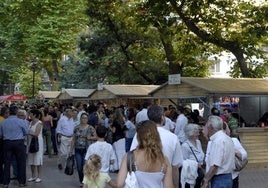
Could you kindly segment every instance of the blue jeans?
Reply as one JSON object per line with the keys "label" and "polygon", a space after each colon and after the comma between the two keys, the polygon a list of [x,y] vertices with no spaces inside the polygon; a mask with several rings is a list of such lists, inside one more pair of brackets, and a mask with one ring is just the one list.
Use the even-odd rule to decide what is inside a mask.
{"label": "blue jeans", "polygon": [[224,174],[212,176],[214,177],[211,179],[211,188],[232,188],[233,181],[232,180],[232,175],[230,172],[229,174]]}
{"label": "blue jeans", "polygon": [[84,175],[83,174],[83,167],[85,163],[85,156],[87,151],[86,147],[85,149],[81,149],[75,148],[75,157],[76,161],[77,169],[78,174],[80,183],[82,183]]}
{"label": "blue jeans", "polygon": [[133,139],[134,138],[126,138],[125,147],[127,153],[129,150],[130,150]]}
{"label": "blue jeans", "polygon": [[56,135],[56,129],[52,128],[51,131],[51,139],[54,152],[54,154],[57,154],[58,152],[57,146]]}

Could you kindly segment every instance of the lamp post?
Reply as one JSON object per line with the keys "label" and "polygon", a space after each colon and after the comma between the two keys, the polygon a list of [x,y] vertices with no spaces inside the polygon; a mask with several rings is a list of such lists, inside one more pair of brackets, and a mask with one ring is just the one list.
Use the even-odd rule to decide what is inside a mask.
{"label": "lamp post", "polygon": [[35,75],[37,67],[37,58],[33,58],[31,61],[32,65],[31,66],[32,72],[33,70],[32,85],[32,99],[34,99],[35,93]]}

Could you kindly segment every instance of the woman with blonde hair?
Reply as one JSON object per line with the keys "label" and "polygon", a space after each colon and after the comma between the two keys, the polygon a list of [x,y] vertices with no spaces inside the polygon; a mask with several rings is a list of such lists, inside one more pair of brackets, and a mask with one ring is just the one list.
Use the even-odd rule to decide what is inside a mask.
{"label": "woman with blonde hair", "polygon": [[[141,187],[167,188],[173,188],[172,177],[172,171],[170,163],[164,155],[162,151],[162,146],[159,134],[156,125],[153,121],[147,120],[140,123],[137,127],[137,139],[139,144],[136,149],[133,153],[134,157],[133,156],[135,169],[134,169],[137,180],[140,188]],[[127,154],[123,158],[117,179],[117,186],[121,188],[125,186],[125,181],[128,172],[127,167]]]}
{"label": "woman with blonde hair", "polygon": [[105,188],[106,183],[112,187],[116,188],[116,184],[111,180],[111,178],[108,173],[104,173],[100,172],[101,166],[101,157],[98,155],[94,154],[90,156],[84,167],[84,171],[83,188]]}

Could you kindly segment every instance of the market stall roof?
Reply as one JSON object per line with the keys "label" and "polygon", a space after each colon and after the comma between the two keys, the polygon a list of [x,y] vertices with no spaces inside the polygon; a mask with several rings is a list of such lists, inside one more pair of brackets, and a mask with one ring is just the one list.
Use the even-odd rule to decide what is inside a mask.
{"label": "market stall roof", "polygon": [[60,100],[77,99],[82,99],[89,98],[89,96],[96,90],[94,89],[63,89],[63,91],[59,94],[57,98]]}
{"label": "market stall roof", "polygon": [[60,93],[60,91],[39,91],[38,95],[36,97],[37,100],[50,99],[56,99]]}
{"label": "market stall roof", "polygon": [[183,97],[187,98],[200,97],[204,97],[210,95],[222,95],[245,96],[249,96],[256,95],[254,96],[268,95],[268,79],[244,78],[208,78],[186,77],[181,77],[181,84],[173,85],[169,85],[166,83],[156,89],[150,93],[154,98],[178,98]]}
{"label": "market stall roof", "polygon": [[13,95],[8,95],[0,96],[0,103],[5,102],[7,102],[12,101],[10,102],[17,101],[26,101],[27,99],[27,97],[23,95],[19,94],[11,94]]}
{"label": "market stall roof", "polygon": [[103,85],[101,89],[97,90],[90,96],[90,100],[97,100],[110,99],[121,98],[119,97],[126,98],[133,98],[131,99],[138,98],[143,98],[150,97],[149,94],[152,91],[159,87],[159,85]]}

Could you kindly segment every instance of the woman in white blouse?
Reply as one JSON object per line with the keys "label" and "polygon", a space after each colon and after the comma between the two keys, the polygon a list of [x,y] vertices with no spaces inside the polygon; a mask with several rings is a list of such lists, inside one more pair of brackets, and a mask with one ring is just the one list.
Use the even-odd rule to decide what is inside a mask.
{"label": "woman in white blouse", "polygon": [[[182,148],[183,158],[184,160],[188,159],[192,160],[197,161],[198,164],[200,168],[202,164],[203,166],[204,158],[204,153],[202,149],[201,143],[199,139],[199,125],[195,124],[187,124],[184,130],[187,140],[182,144]],[[201,187],[201,185],[202,179],[198,178],[196,180],[195,188],[197,188]],[[187,183],[186,185],[186,188],[188,187]]]}

